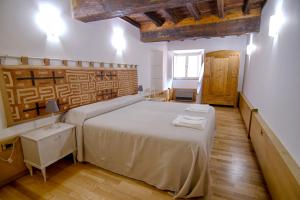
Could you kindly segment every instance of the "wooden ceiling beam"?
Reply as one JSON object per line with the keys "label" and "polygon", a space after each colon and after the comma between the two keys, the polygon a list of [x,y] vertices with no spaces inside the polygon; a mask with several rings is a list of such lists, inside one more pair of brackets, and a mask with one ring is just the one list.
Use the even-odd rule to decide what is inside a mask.
{"label": "wooden ceiling beam", "polygon": [[217,0],[217,5],[218,15],[220,18],[224,18],[224,0]]}
{"label": "wooden ceiling beam", "polygon": [[245,0],[245,2],[243,8],[243,12],[245,15],[249,14],[250,8],[251,0]]}
{"label": "wooden ceiling beam", "polygon": [[163,12],[167,19],[169,19],[171,21],[175,24],[177,24],[180,20],[172,13],[171,9],[162,9],[164,10],[160,10]]}
{"label": "wooden ceiling beam", "polygon": [[[141,32],[141,41],[147,42],[181,40],[188,38],[211,37],[221,37],[229,35],[241,35],[246,33],[257,32],[259,29],[261,10],[264,4],[267,0],[194,0],[106,0],[72,0],[73,12],[73,17],[84,22],[95,21],[112,18],[119,17],[135,26],[139,28]],[[199,8],[201,7],[201,13]],[[180,21],[183,23],[178,23]],[[225,17],[226,10],[226,19]]]}
{"label": "wooden ceiling beam", "polygon": [[186,6],[186,3],[193,3],[195,2],[208,1],[206,0],[149,0],[107,0],[72,0],[72,4],[73,14],[74,18],[84,22],[96,21],[101,20],[118,17],[127,16],[131,14],[139,13],[152,12],[161,9],[173,8],[182,7]]}
{"label": "wooden ceiling beam", "polygon": [[155,12],[147,12],[143,14],[146,16],[158,27],[162,26],[164,24],[165,20],[158,16],[159,15]]}
{"label": "wooden ceiling beam", "polygon": [[259,32],[260,28],[260,16],[256,16],[252,17],[249,17],[241,19],[236,19],[225,21],[221,23],[217,22],[216,23],[200,24],[191,25],[179,27],[175,27],[166,29],[159,29],[152,31],[141,32],[141,41],[146,42],[153,42],[166,41],[181,40],[189,38],[210,37],[219,37],[233,35],[240,35],[255,32]]}
{"label": "wooden ceiling beam", "polygon": [[187,3],[186,6],[187,9],[192,16],[192,18],[193,16],[195,20],[199,20],[200,19],[200,15],[198,10],[194,4],[192,3]]}
{"label": "wooden ceiling beam", "polygon": [[141,24],[138,22],[134,20],[127,16],[122,16],[124,17],[119,17],[122,19],[127,22],[140,29],[141,28]]}

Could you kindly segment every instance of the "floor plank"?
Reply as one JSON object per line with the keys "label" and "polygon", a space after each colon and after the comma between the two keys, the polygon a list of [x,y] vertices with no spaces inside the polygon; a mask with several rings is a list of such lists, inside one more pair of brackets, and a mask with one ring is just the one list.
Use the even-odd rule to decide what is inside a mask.
{"label": "floor plank", "polygon": [[[33,177],[29,176],[25,176],[10,184],[0,189],[0,200],[37,199],[48,199],[52,200],[59,199],[100,199],[113,200],[117,199],[128,200],[141,200],[170,200],[173,198],[165,191],[161,191],[142,182],[121,176],[86,163],[78,163],[74,166],[70,159],[64,159],[47,168],[48,181],[44,183],[40,172],[36,169]],[[245,128],[238,110],[233,108],[221,107],[216,107],[216,119],[217,132],[215,136],[210,163],[210,169],[212,178],[211,193],[210,199],[217,200],[225,200],[270,199],[265,183],[260,170],[251,144],[247,137]]]}

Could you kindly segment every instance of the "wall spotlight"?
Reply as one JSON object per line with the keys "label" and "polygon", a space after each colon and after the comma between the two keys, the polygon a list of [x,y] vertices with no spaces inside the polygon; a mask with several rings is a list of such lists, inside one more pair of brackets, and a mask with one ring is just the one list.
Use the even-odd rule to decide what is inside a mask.
{"label": "wall spotlight", "polygon": [[47,35],[47,39],[52,41],[56,41],[59,40],[59,36],[61,36],[65,31],[65,24],[60,15],[60,11],[57,8],[50,4],[41,4],[39,7],[39,11],[36,16],[36,22],[42,31]]}
{"label": "wall spotlight", "polygon": [[246,53],[249,57],[256,49],[256,46],[257,45],[253,44],[253,34],[251,34],[249,38],[249,40],[248,44],[246,48]]}
{"label": "wall spotlight", "polygon": [[251,55],[256,49],[256,46],[253,44],[248,44],[247,47],[246,52],[247,50],[246,54],[247,52],[247,55]]}
{"label": "wall spotlight", "polygon": [[284,17],[282,11],[282,7],[283,1],[279,1],[276,7],[275,14],[270,17],[269,26],[269,36],[272,37],[276,38],[278,36],[279,32],[280,29],[284,22]]}
{"label": "wall spotlight", "polygon": [[117,54],[120,55],[122,55],[123,52],[126,48],[126,41],[124,35],[124,31],[120,27],[116,27],[113,29],[113,33],[111,41],[113,47],[117,50]]}

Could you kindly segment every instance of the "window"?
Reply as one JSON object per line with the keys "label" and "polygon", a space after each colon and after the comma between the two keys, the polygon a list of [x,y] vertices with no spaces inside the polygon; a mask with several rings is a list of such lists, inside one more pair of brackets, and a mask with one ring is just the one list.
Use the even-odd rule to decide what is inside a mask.
{"label": "window", "polygon": [[197,53],[198,54],[193,53],[189,54],[176,54],[174,55],[173,70],[173,78],[176,79],[198,79],[200,75],[201,62],[202,56],[201,58],[201,54]]}

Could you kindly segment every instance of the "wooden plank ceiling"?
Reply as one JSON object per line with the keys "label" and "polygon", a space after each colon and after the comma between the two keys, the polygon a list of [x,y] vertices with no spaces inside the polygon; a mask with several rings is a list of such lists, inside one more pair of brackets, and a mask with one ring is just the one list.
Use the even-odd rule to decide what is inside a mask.
{"label": "wooden plank ceiling", "polygon": [[141,41],[146,42],[171,41],[176,40],[183,40],[189,38],[199,38],[220,37],[232,35],[240,35],[255,32],[259,32],[260,28],[260,21],[261,11],[267,0],[72,0],[73,14],[74,18],[83,22],[89,22],[102,20],[119,17],[140,29]]}

